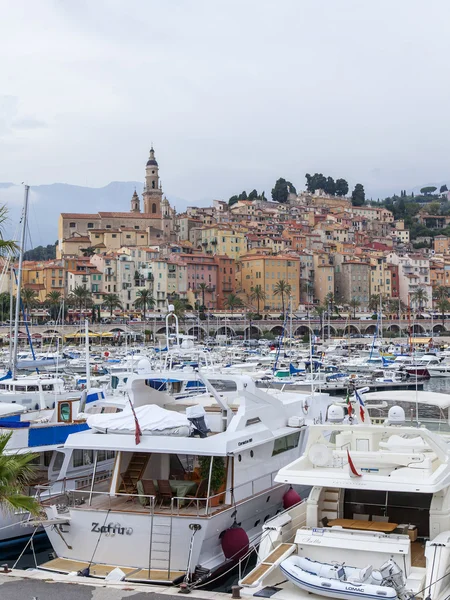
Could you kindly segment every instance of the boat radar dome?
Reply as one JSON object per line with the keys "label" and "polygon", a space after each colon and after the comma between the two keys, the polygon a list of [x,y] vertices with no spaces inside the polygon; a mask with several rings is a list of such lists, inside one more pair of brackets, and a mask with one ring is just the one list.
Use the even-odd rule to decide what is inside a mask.
{"label": "boat radar dome", "polygon": [[394,406],[389,409],[387,422],[391,425],[405,425],[405,412],[403,408],[399,406]]}
{"label": "boat radar dome", "polygon": [[141,359],[140,359],[137,365],[137,370],[138,374],[143,374],[147,373],[151,371],[151,364],[148,358],[143,358]]}
{"label": "boat radar dome", "polygon": [[335,405],[331,405],[328,409],[328,413],[327,416],[329,422],[332,423],[342,423],[344,420],[344,410],[342,406]]}

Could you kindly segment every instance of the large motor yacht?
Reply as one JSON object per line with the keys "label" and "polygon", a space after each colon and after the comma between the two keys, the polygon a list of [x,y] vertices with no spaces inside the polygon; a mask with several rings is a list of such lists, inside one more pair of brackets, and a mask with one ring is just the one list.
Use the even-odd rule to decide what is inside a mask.
{"label": "large motor yacht", "polygon": [[171,582],[185,578],[191,581],[208,579],[233,564],[260,531],[263,524],[283,509],[283,499],[290,486],[273,480],[279,469],[299,456],[306,442],[307,424],[324,421],[330,398],[326,395],[318,395],[306,402],[302,394],[270,395],[258,388],[249,376],[220,375],[221,380],[239,381],[238,390],[228,397],[218,394],[204,374],[203,379],[210,393],[201,396],[201,404],[196,397],[177,400],[152,388],[145,375],[134,374],[127,379],[127,391],[133,408],[118,415],[97,415],[87,420],[91,430],[70,436],[65,445],[66,452],[84,450],[93,451],[94,463],[98,454],[115,449],[117,457],[111,478],[87,488],[49,497],[43,503],[47,516],[44,525],[57,557],[40,568],[66,573],[76,571],[102,577],[119,566],[122,578],[131,581]]}

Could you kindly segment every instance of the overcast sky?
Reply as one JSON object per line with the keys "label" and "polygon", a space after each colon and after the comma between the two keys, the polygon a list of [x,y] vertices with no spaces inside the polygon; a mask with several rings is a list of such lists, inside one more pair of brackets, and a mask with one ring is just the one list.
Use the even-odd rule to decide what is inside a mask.
{"label": "overcast sky", "polygon": [[111,181],[143,180],[150,142],[154,143],[165,192],[192,202],[226,197],[254,187],[267,193],[280,175],[302,189],[306,171],[347,178],[351,186],[360,181],[373,196],[450,178],[449,149],[450,134],[448,61],[450,54],[450,1],[444,0],[86,0],[1,0],[0,43],[3,51],[0,63],[0,180],[36,184],[59,182],[101,187]]}

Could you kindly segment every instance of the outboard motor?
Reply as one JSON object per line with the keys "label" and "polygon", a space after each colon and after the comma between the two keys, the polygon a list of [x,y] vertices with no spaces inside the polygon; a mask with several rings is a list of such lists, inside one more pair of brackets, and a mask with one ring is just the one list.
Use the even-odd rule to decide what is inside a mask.
{"label": "outboard motor", "polygon": [[186,407],[186,416],[188,420],[192,423],[194,430],[193,436],[197,435],[201,438],[205,438],[210,431],[206,423],[205,416],[206,414],[204,408],[200,405],[194,405],[196,406]]}
{"label": "outboard motor", "polygon": [[405,581],[403,573],[401,569],[393,559],[389,559],[378,569],[383,579],[382,585],[394,588],[396,590],[398,598],[401,600],[406,600],[410,597],[405,588]]}

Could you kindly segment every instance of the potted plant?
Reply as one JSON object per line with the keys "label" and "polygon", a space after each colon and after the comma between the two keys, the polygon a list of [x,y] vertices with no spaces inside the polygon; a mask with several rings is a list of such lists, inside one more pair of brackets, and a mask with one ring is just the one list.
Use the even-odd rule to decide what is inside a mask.
{"label": "potted plant", "polygon": [[[225,462],[222,457],[214,457],[211,473],[210,488],[210,496],[214,496],[210,501],[210,506],[216,506],[224,500],[224,494],[216,495],[222,491],[221,489],[225,484],[226,471]],[[201,478],[207,480],[209,479],[211,464],[211,457],[207,456],[199,456],[200,474]]]}

